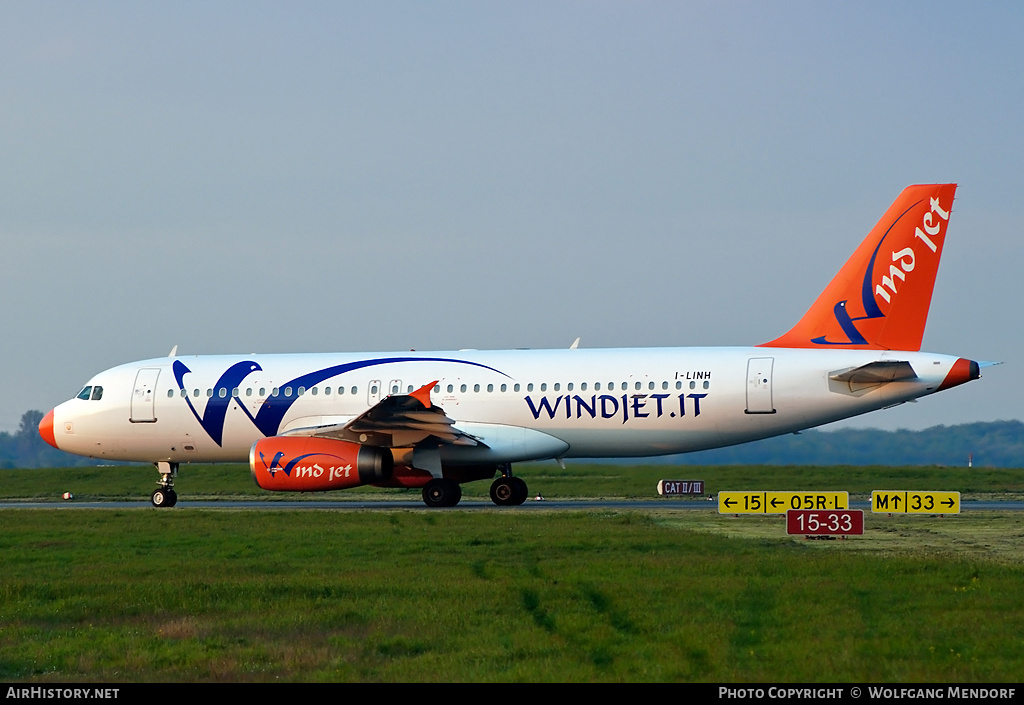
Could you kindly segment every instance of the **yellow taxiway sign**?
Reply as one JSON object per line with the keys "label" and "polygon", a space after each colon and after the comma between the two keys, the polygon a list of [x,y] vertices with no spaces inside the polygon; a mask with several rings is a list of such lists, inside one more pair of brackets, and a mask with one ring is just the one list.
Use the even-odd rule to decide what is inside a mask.
{"label": "yellow taxiway sign", "polygon": [[719,513],[739,514],[744,513],[767,514],[782,514],[792,509],[802,510],[815,509],[823,510],[838,509],[847,509],[849,505],[848,492],[740,491],[722,491],[718,493]]}
{"label": "yellow taxiway sign", "polygon": [[875,490],[872,494],[871,509],[873,513],[915,513],[938,514],[960,514],[960,493],[949,491],[909,491]]}

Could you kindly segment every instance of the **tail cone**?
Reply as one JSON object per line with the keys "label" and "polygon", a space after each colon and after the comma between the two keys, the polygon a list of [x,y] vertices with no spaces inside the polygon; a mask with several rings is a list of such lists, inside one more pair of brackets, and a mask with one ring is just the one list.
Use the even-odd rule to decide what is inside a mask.
{"label": "tail cone", "polygon": [[980,367],[977,362],[961,358],[955,362],[939,387],[937,391],[940,391],[980,378]]}

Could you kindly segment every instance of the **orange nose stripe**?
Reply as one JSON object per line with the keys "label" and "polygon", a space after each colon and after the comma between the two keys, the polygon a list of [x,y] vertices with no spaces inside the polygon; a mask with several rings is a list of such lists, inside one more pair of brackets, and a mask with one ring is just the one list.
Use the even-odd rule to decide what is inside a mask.
{"label": "orange nose stripe", "polygon": [[51,409],[43,418],[38,427],[40,435],[44,441],[55,448],[58,447],[56,442],[53,428],[54,422],[54,414]]}

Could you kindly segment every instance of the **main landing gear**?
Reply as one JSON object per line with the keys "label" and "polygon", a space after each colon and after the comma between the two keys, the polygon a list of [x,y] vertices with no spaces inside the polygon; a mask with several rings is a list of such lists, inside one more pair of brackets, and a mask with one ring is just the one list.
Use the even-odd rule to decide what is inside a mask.
{"label": "main landing gear", "polygon": [[500,506],[517,506],[524,503],[528,495],[528,488],[526,483],[520,478],[511,475],[511,465],[506,465],[502,471],[502,475],[493,482],[490,489],[490,495],[493,502]]}
{"label": "main landing gear", "polygon": [[442,507],[455,507],[461,499],[462,493],[460,485],[453,480],[444,478],[436,478],[429,481],[424,487],[422,493],[424,503],[429,507],[435,508]]}
{"label": "main landing gear", "polygon": [[167,507],[174,507],[177,501],[177,494],[173,488],[174,482],[178,469],[178,463],[160,462],[155,463],[162,478],[157,483],[161,486],[151,494],[151,504],[156,508]]}
{"label": "main landing gear", "polygon": [[[502,476],[493,481],[490,490],[490,496],[494,504],[501,506],[517,506],[524,503],[528,495],[528,488],[526,483],[520,478],[512,476],[510,463],[500,466]],[[447,478],[433,478],[423,488],[422,494],[424,503],[430,508],[455,507],[461,499],[462,493],[461,487],[457,481]],[[469,478],[463,477],[464,482]]]}

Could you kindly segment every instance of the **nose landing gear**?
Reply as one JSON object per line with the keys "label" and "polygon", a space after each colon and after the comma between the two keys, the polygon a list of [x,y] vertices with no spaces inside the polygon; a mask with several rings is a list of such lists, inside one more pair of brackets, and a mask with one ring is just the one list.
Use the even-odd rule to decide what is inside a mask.
{"label": "nose landing gear", "polygon": [[155,463],[162,478],[157,483],[161,486],[151,494],[151,504],[156,508],[167,507],[174,507],[177,501],[177,494],[173,488],[174,482],[178,469],[178,463],[163,462]]}

